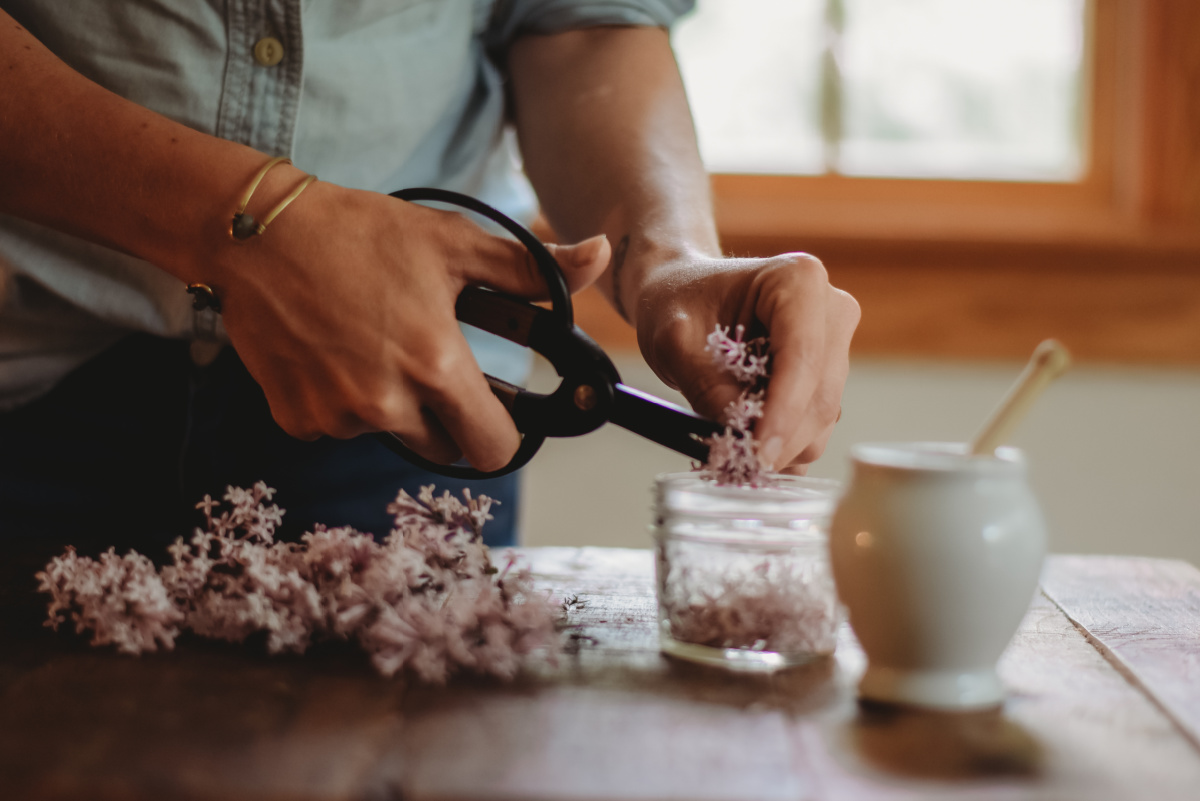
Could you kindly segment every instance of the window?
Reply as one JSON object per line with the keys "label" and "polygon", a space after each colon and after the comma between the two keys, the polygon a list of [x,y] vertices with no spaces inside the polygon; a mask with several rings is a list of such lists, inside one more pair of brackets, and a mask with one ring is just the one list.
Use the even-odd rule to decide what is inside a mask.
{"label": "window", "polygon": [[[674,38],[697,118],[703,153],[712,170],[714,202],[724,249],[733,255],[758,256],[801,250],[821,257],[835,284],[853,293],[864,309],[853,350],[859,355],[1024,359],[1039,339],[1057,335],[1083,360],[1200,364],[1200,58],[1200,2],[1174,0],[699,0],[697,12],[677,25]],[[609,310],[587,302],[583,327],[611,347],[633,346],[632,336]],[[1033,84],[1032,94],[1015,101],[1016,89]]]}
{"label": "window", "polygon": [[1082,173],[1082,82],[1086,7],[1081,0],[779,0],[700,0],[695,11],[677,26],[673,39],[694,111],[703,154],[711,172],[774,173],[1056,181],[1076,181]]}

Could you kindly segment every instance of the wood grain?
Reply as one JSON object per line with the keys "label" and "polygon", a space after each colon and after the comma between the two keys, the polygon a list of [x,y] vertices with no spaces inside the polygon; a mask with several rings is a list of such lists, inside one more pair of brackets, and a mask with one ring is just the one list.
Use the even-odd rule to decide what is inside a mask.
{"label": "wood grain", "polygon": [[207,799],[340,798],[372,777],[387,736],[398,723],[396,699],[403,685],[374,678],[362,658],[347,648],[303,658],[264,659],[258,652],[185,640],[175,654],[129,659],[104,651],[65,652],[24,676],[5,691],[0,719],[0,778],[0,797],[50,799],[199,798]]}
{"label": "wood grain", "polygon": [[[767,254],[803,249],[822,257],[834,285],[851,293],[862,306],[862,318],[850,349],[854,357],[914,357],[965,360],[1023,360],[1038,342],[1050,336],[1061,340],[1082,363],[1124,363],[1200,366],[1200,257],[1165,257],[1157,266],[1128,253],[947,246],[893,245],[884,254],[861,243],[773,241],[742,247],[742,254]],[[597,291],[589,290],[576,297],[577,323],[608,351],[637,352],[636,335]]]}
{"label": "wood grain", "polygon": [[[962,715],[914,712],[885,708],[846,708],[826,719],[801,718],[795,722],[794,734],[797,762],[807,768],[819,797],[829,801],[947,799],[1193,799],[1200,782],[1200,764],[1195,751],[1141,692],[1116,673],[1046,598],[1038,596],[998,667],[1010,698],[1002,711]],[[839,661],[858,658],[854,644],[839,644]]]}
{"label": "wood grain", "polygon": [[1045,592],[1071,621],[1087,633],[1099,650],[1160,706],[1196,746],[1200,749],[1200,570],[1186,562],[1124,557],[1077,556],[1056,558],[1048,567],[1043,582]]}
{"label": "wood grain", "polygon": [[[1046,574],[1047,597],[1038,597],[999,666],[1010,700],[999,712],[951,715],[856,704],[854,687],[865,661],[848,627],[841,630],[837,657],[763,677],[734,674],[668,659],[658,652],[652,554],[644,550],[551,548],[524,551],[546,590],[576,596],[569,619],[578,647],[555,664],[535,667],[510,684],[464,676],[438,687],[381,679],[350,646],[323,646],[302,657],[268,657],[252,643],[239,648],[184,638],[175,652],[132,659],[36,628],[28,600],[9,583],[0,602],[0,798],[7,799],[647,799],[1142,799],[1194,799],[1200,783],[1200,748],[1180,732],[1200,698],[1194,673],[1197,570],[1155,560],[1051,558]],[[1121,658],[1119,671],[1056,603],[1109,639],[1105,649]]]}
{"label": "wood grain", "polygon": [[864,314],[852,345],[853,356],[924,357],[970,360],[1023,360],[1039,340],[1052,337],[1064,342],[1078,362],[1200,365],[1200,270],[1138,268],[1119,259],[1092,262],[1090,268],[1082,267],[1083,255],[954,253],[946,248],[920,262],[895,256],[891,264],[864,258],[839,257],[833,250],[825,256],[833,282],[857,297]]}
{"label": "wood grain", "polygon": [[[806,699],[827,697],[831,663],[782,676],[734,680],[719,672],[665,659],[658,652],[652,561],[648,551],[551,548],[530,550],[534,572],[549,586],[568,589],[583,605],[570,619],[589,640],[557,669],[544,672],[532,685],[437,688],[408,699],[401,747],[414,767],[402,787],[406,799],[472,799],[477,798],[578,799],[791,799],[811,796],[806,779],[791,766],[785,711]],[[464,764],[463,751],[473,756]]]}
{"label": "wood grain", "polygon": [[[461,693],[448,690],[406,705],[404,747],[416,767],[402,785],[407,798],[804,798],[825,799],[1014,798],[1124,798],[1191,799],[1200,783],[1200,755],[1141,691],[1124,680],[1048,600],[1039,596],[1000,666],[1012,698],[1002,712],[951,715],[855,705],[853,688],[865,661],[848,628],[843,630],[836,660],[768,678],[718,674],[656,655],[652,604],[611,603],[618,593],[650,592],[650,560],[647,552],[604,549],[536,549],[533,569],[552,585],[577,587],[585,606],[577,620],[597,641],[583,649],[568,671],[544,674],[538,686]],[[464,742],[481,758],[453,774]]]}
{"label": "wood grain", "polygon": [[1143,71],[1142,116],[1144,123],[1143,163],[1145,187],[1143,194],[1144,214],[1157,221],[1200,228],[1200,104],[1196,100],[1200,76],[1200,5],[1176,0],[1142,0]]}

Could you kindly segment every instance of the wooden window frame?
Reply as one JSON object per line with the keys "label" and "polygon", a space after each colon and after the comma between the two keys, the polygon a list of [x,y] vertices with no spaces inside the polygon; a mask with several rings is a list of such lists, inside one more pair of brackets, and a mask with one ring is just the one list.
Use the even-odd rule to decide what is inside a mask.
{"label": "wooden window frame", "polygon": [[[1090,69],[1086,174],[1074,184],[864,178],[839,176],[713,175],[714,206],[726,253],[756,257],[803,249],[823,259],[835,284],[853,293],[864,309],[854,346],[855,356],[1023,359],[1042,337],[1057,336],[1081,359],[1095,361],[1200,364],[1200,97],[1200,4],[1175,0],[1091,0],[1087,59]],[[611,347],[632,346],[630,333],[592,299],[583,303],[581,324]]]}

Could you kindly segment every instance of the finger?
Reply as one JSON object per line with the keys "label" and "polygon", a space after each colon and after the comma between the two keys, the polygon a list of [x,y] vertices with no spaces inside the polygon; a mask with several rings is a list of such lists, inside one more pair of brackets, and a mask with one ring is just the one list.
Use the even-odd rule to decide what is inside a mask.
{"label": "finger", "polygon": [[788,467],[790,469],[800,467],[804,467],[816,461],[823,454],[836,425],[832,422],[819,431],[792,459]]}
{"label": "finger", "polygon": [[806,418],[825,372],[826,353],[827,277],[819,261],[802,253],[779,258],[761,273],[756,293],[755,315],[767,327],[771,349],[771,375],[763,417],[757,428],[757,435],[763,443],[777,437],[781,440],[780,464],[788,464],[803,446],[800,442],[807,428]]}
{"label": "finger", "polygon": [[295,439],[311,442],[317,440],[322,434],[319,428],[306,422],[300,415],[294,413],[289,409],[278,409],[274,406],[270,406],[271,414],[275,422],[286,434]]}
{"label": "finger", "polygon": [[827,349],[818,387],[784,448],[779,463],[812,463],[822,454],[841,413],[842,394],[849,372],[849,347],[859,317],[857,304],[850,296],[839,290],[830,289],[830,305],[827,314]]}
{"label": "finger", "polygon": [[[549,297],[546,283],[531,253],[522,245],[514,240],[484,234],[482,238],[471,243],[471,252],[460,260],[464,283],[485,286],[518,296],[537,300]],[[572,245],[546,245],[547,249],[557,262],[566,281],[570,292],[574,293],[593,283],[605,270],[611,257],[611,247],[605,235],[601,234]]]}
{"label": "finger", "polygon": [[848,367],[835,366],[826,370],[821,386],[808,405],[803,416],[780,448],[780,456],[775,464],[802,463],[811,463],[820,457],[836,423],[842,388],[848,371]]}
{"label": "finger", "polygon": [[424,408],[433,415],[473,467],[483,471],[492,471],[506,466],[520,444],[520,435],[508,412],[494,395],[473,357],[465,339],[456,330],[441,344],[437,361],[427,366],[421,375],[419,395]]}
{"label": "finger", "polygon": [[745,388],[726,372],[717,368],[707,350],[700,349],[685,352],[676,371],[687,380],[679,387],[697,414],[709,420],[725,422],[725,409],[740,397]]}
{"label": "finger", "polygon": [[612,248],[606,235],[600,234],[571,245],[562,245],[552,244],[546,246],[563,270],[569,289],[573,294],[591,285],[607,269],[612,257]]}
{"label": "finger", "polygon": [[[281,393],[274,391],[277,386],[294,386],[294,382],[288,381],[286,377],[281,381],[269,370],[262,373],[251,372],[260,383],[273,420],[290,437],[304,441],[315,441],[324,433],[313,412],[314,403],[311,397],[301,392]],[[247,368],[252,364],[252,360],[246,360]],[[261,374],[265,378],[257,378]]]}
{"label": "finger", "polygon": [[404,432],[396,431],[392,432],[402,441],[405,446],[427,459],[440,464],[449,465],[458,461],[463,456],[462,451],[449,433],[430,409],[423,408],[419,410],[418,419],[419,425],[407,428]]}
{"label": "finger", "polygon": [[506,409],[492,393],[485,380],[481,376],[477,385],[471,376],[464,376],[464,386],[429,401],[429,408],[460,448],[463,456],[478,470],[488,472],[500,469],[508,464],[520,445],[521,437]]}
{"label": "finger", "polygon": [[[403,399],[410,396],[400,392],[383,392],[375,396],[367,389],[339,386],[338,377],[331,377],[326,396],[317,398],[301,393],[290,393],[279,402],[267,396],[273,417],[284,431],[295,438],[310,441],[326,435],[338,439],[348,439],[373,431],[387,430],[397,436],[409,448],[424,457],[442,464],[452,464],[462,456],[461,449],[431,412]],[[328,397],[348,398],[345,404],[328,404]]]}

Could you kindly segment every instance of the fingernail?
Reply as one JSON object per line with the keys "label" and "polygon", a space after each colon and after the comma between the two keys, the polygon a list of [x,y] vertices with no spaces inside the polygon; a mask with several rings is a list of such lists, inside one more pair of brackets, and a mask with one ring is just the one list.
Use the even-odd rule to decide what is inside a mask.
{"label": "fingernail", "polygon": [[570,261],[575,268],[584,268],[593,264],[607,238],[605,234],[599,234],[576,244],[571,248]]}
{"label": "fingernail", "polygon": [[759,451],[759,460],[764,469],[769,470],[774,470],[776,462],[781,452],[783,443],[781,437],[777,436],[773,436],[767,440],[761,447]]}

